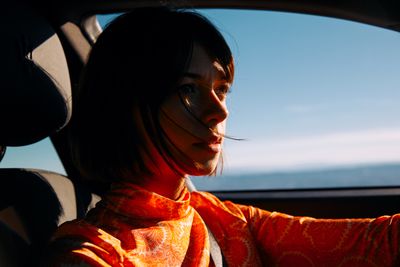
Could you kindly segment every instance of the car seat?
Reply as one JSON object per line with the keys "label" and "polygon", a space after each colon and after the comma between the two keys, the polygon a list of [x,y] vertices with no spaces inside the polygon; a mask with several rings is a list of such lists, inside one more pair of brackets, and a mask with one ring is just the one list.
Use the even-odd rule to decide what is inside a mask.
{"label": "car seat", "polygon": [[[51,135],[63,128],[69,121],[71,113],[71,88],[67,62],[59,38],[46,19],[29,6],[16,4],[3,9],[0,19],[0,34],[2,38],[0,45],[1,60],[0,75],[0,146],[4,148],[8,146],[23,146],[31,144]],[[45,170],[19,169],[4,169],[0,170],[0,266],[37,266],[44,247],[57,227],[65,221],[84,216],[99,198],[84,187],[72,181],[63,175]]]}

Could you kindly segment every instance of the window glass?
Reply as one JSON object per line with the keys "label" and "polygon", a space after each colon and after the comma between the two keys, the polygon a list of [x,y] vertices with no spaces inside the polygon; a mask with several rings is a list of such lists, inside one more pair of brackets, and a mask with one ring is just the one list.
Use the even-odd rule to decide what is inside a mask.
{"label": "window glass", "polygon": [[[227,135],[246,139],[242,141],[226,140],[224,147],[224,170],[222,176],[212,177],[194,177],[193,181],[199,189],[215,191],[224,190],[248,190],[387,186],[400,185],[400,128],[398,119],[400,115],[400,91],[397,87],[400,83],[400,33],[364,24],[325,17],[279,12],[233,10],[199,10],[218,26],[230,45],[235,58],[235,79],[229,99],[230,115],[227,128]],[[116,15],[98,17],[103,26]]]}
{"label": "window glass", "polygon": [[19,147],[7,147],[7,149],[4,157],[0,164],[1,168],[21,168],[42,169],[52,171],[66,175],[66,173],[56,151],[49,138],[45,138],[45,139],[41,141],[31,145]]}

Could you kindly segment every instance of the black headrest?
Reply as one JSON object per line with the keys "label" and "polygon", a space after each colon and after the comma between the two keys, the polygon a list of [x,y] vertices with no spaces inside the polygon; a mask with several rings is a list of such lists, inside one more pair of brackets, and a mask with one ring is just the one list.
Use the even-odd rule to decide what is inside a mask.
{"label": "black headrest", "polygon": [[71,90],[67,62],[60,42],[55,32],[46,20],[30,8],[21,5],[6,8],[0,17],[0,34],[1,38],[0,49],[0,146],[18,146],[30,144],[40,140],[59,130],[68,122],[71,112]]}

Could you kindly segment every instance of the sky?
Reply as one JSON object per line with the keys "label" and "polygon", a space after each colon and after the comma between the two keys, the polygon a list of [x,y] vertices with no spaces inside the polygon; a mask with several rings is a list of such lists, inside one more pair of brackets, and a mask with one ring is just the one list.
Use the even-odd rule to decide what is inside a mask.
{"label": "sky", "polygon": [[[302,169],[349,165],[400,162],[400,92],[399,88],[400,80],[400,33],[354,22],[322,17],[269,11],[206,10],[202,12],[214,23],[224,35],[234,54],[236,71],[232,92],[228,98],[230,113],[227,130],[228,135],[245,139],[245,141],[225,141],[225,172],[267,172],[285,169]],[[32,157],[35,152],[48,151],[49,141],[45,140],[29,148],[11,148],[2,163],[3,167],[25,165],[48,169],[50,163],[56,171],[62,170],[61,164],[54,160],[53,154],[45,152],[41,158]],[[111,17],[99,16],[100,23],[104,25]]]}

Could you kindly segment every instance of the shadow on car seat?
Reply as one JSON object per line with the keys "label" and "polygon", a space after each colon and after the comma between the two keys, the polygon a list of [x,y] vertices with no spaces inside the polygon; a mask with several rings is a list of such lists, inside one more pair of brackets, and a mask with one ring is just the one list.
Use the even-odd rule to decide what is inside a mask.
{"label": "shadow on car seat", "polygon": [[[0,34],[2,38],[0,45],[0,51],[2,60],[0,66],[0,126],[0,146],[22,146],[34,143],[52,134],[61,129],[68,123],[71,112],[71,90],[67,62],[60,42],[56,34],[47,21],[32,9],[22,5],[16,5],[3,10],[0,20]],[[58,225],[65,221],[84,216],[87,211],[99,198],[91,193],[83,187],[73,183],[66,177],[60,174],[41,170],[17,169],[0,169],[0,266],[37,266],[43,248]]]}

